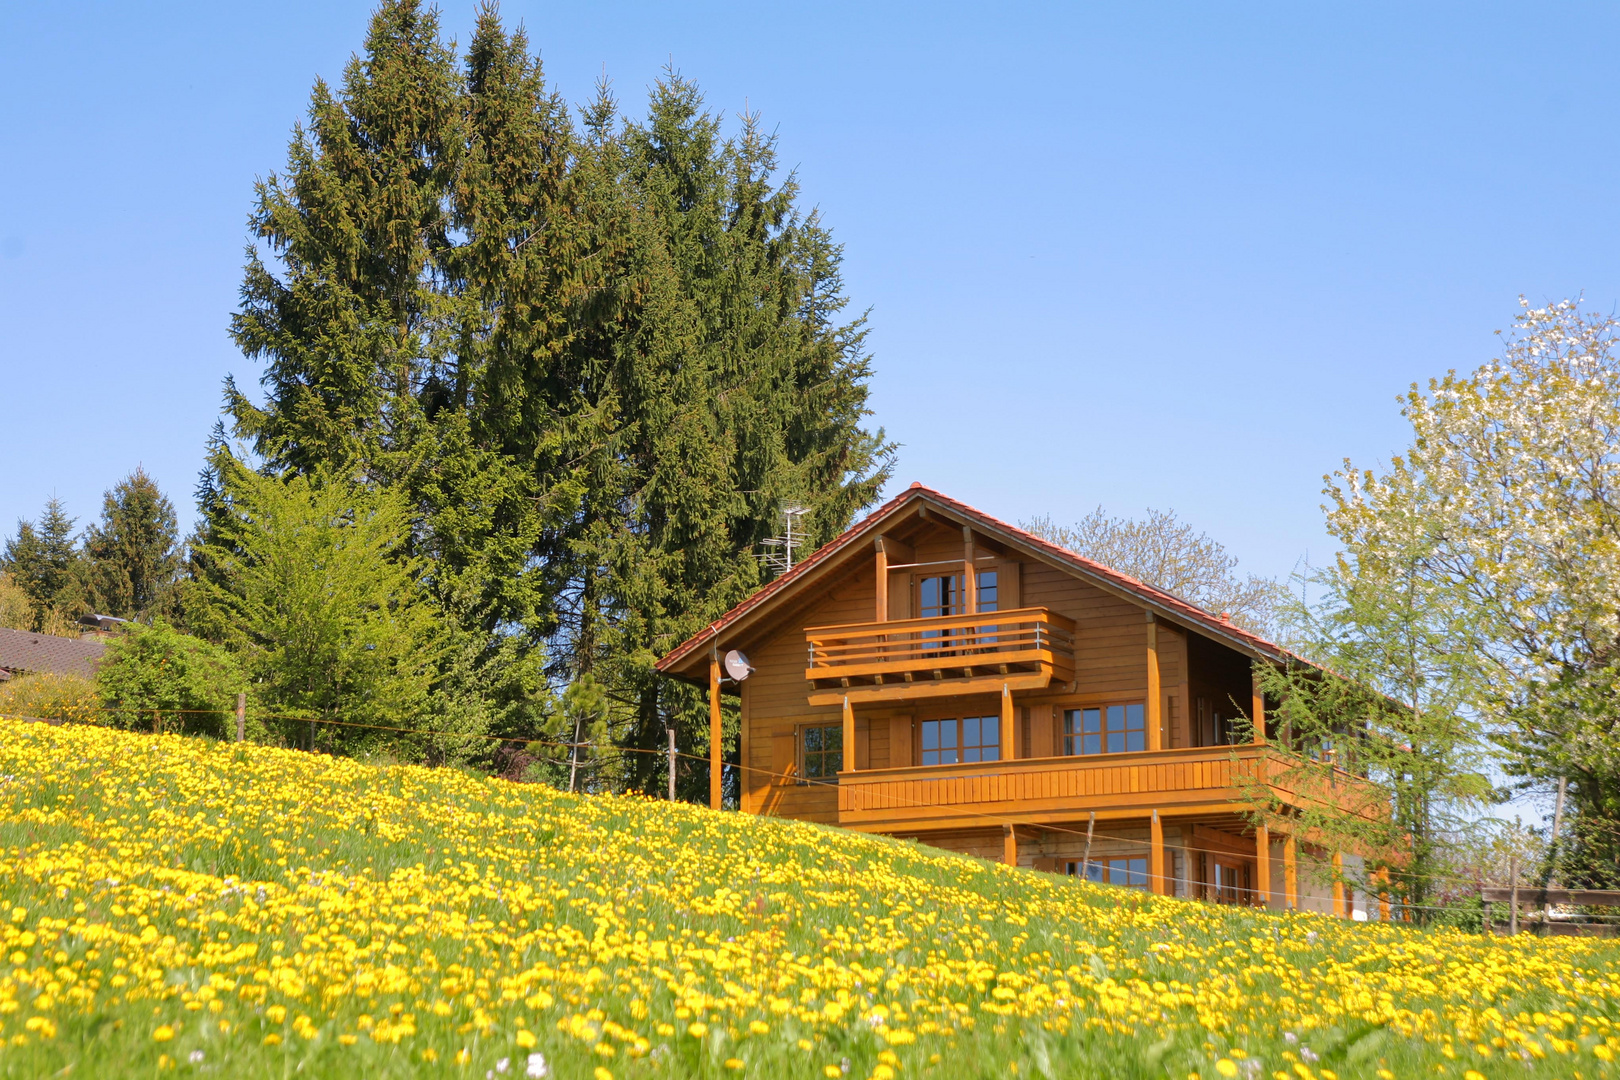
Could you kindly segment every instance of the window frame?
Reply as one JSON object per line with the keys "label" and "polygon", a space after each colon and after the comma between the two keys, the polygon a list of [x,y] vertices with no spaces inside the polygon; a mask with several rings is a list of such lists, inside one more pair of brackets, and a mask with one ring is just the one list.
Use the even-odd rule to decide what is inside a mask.
{"label": "window frame", "polygon": [[[1082,702],[1071,705],[1057,705],[1060,757],[1101,757],[1113,754],[1142,752],[1147,749],[1146,702],[1142,700],[1116,700],[1101,702]],[[1096,731],[1086,731],[1085,722],[1087,712],[1095,712],[1098,723]],[[1123,744],[1120,749],[1111,749],[1111,740],[1116,734]],[[1086,741],[1095,737],[1097,749],[1093,751],[1085,749]],[[1115,728],[1110,723],[1116,709],[1122,726]],[[1071,717],[1079,717],[1078,730],[1071,727]],[[1132,747],[1133,735],[1140,745]]]}
{"label": "window frame", "polygon": [[[801,786],[816,784],[825,785],[828,780],[835,780],[842,769],[843,757],[843,724],[839,723],[806,723],[799,725],[796,739],[798,759],[798,781]],[[809,746],[809,733],[813,731],[826,732],[831,731],[836,733],[836,749],[830,750],[823,748],[812,751]],[[810,771],[810,760],[812,755],[821,760],[822,767],[826,765],[825,757],[836,754],[836,766],[831,773],[819,773],[812,775]]]}

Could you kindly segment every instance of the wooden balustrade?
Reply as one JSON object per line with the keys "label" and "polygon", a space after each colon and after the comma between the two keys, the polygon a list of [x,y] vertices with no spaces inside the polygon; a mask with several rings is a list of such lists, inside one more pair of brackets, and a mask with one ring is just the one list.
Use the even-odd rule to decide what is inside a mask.
{"label": "wooden balustrade", "polygon": [[996,824],[1011,816],[1028,823],[1074,820],[1096,809],[1099,818],[1146,818],[1155,808],[1162,814],[1230,813],[1234,804],[1267,789],[1283,803],[1296,805],[1324,797],[1349,804],[1360,797],[1365,784],[1347,775],[1333,791],[1307,794],[1291,790],[1285,779],[1287,765],[1281,754],[1265,746],[1242,745],[866,770],[839,776],[839,824],[891,831],[913,828],[950,829]]}
{"label": "wooden balustrade", "polygon": [[807,628],[809,699],[811,705],[990,692],[1037,689],[1074,678],[1074,621],[1039,607],[973,614]]}

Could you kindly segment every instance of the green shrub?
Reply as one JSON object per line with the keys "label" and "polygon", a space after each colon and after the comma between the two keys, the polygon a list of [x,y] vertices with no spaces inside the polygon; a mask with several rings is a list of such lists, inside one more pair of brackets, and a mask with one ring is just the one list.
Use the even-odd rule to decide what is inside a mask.
{"label": "green shrub", "polygon": [[97,672],[96,686],[106,707],[109,724],[128,729],[180,731],[224,737],[231,730],[236,696],[243,682],[234,658],[221,647],[176,630],[160,619],[149,626],[137,625],[111,642]]}
{"label": "green shrub", "polygon": [[101,704],[94,682],[80,676],[65,674],[36,673],[19,676],[0,684],[0,715],[22,716],[41,719],[96,723],[101,721]]}

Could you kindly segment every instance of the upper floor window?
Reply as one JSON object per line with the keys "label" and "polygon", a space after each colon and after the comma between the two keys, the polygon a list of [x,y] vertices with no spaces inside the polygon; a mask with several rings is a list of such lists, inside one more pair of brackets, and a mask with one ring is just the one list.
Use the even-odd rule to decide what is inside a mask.
{"label": "upper floor window", "polygon": [[835,778],[842,767],[843,751],[843,737],[842,724],[808,727],[802,728],[803,754],[803,775],[807,780]]}
{"label": "upper floor window", "polygon": [[[924,618],[966,614],[962,585],[962,574],[923,577],[918,579],[918,616]],[[998,611],[999,587],[997,570],[983,570],[976,574],[978,612]]]}
{"label": "upper floor window", "polygon": [[999,716],[957,718],[924,721],[921,725],[923,765],[952,764],[963,762],[997,761],[1000,756]]}
{"label": "upper floor window", "polygon": [[1145,706],[1139,703],[1088,707],[1066,710],[1064,714],[1064,754],[1087,755],[1145,750]]}

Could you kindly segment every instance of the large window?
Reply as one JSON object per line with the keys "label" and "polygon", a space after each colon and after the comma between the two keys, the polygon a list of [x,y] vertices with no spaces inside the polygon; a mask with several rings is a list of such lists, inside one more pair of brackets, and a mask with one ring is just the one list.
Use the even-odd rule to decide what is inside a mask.
{"label": "large window", "polygon": [[[1148,886],[1147,857],[1142,857],[1092,859],[1085,864],[1085,879],[1097,883],[1104,883],[1145,890]],[[1066,872],[1070,875],[1080,875],[1082,862],[1071,861],[1066,864]]]}
{"label": "large window", "polygon": [[949,764],[999,760],[1000,743],[999,716],[926,720],[921,723],[923,765]]}
{"label": "large window", "polygon": [[1066,710],[1064,714],[1064,753],[1070,755],[1091,755],[1145,750],[1145,707],[1140,703],[1088,707]]}
{"label": "large window", "polygon": [[[923,577],[918,580],[918,616],[925,618],[965,614],[965,600],[962,593],[962,576],[958,574]],[[977,612],[990,612],[998,610],[999,590],[997,570],[977,571]]]}
{"label": "large window", "polygon": [[842,767],[843,752],[842,725],[827,725],[802,728],[803,752],[803,776],[808,780],[835,778]]}

